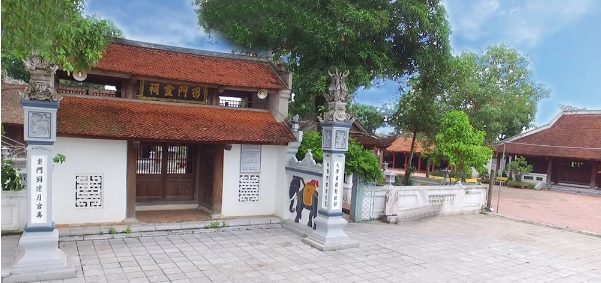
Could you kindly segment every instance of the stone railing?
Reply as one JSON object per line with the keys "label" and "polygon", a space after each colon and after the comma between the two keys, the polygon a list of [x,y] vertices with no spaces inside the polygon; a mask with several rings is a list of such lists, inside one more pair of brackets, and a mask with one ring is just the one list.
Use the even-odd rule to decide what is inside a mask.
{"label": "stone railing", "polygon": [[403,218],[407,216],[418,216],[419,213],[429,213],[434,207],[438,215],[447,215],[473,213],[479,212],[486,203],[487,185],[453,185],[451,186],[376,186],[374,196],[368,196],[358,197],[358,201],[367,202],[373,202],[372,218],[375,219],[385,214],[386,194],[390,189],[395,189],[398,193],[398,213],[399,217]]}

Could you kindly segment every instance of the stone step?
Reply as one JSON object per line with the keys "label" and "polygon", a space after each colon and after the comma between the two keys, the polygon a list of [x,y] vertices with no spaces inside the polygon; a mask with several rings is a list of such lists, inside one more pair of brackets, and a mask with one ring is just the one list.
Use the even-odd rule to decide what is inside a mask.
{"label": "stone step", "polygon": [[[129,225],[99,226],[75,227],[59,228],[60,241],[102,240],[111,239],[129,238],[149,236],[154,236],[176,234],[183,234],[200,233],[249,229],[282,227],[282,219],[275,217],[268,217],[264,218],[242,219],[237,219],[213,221],[196,221],[172,223],[137,223]],[[110,234],[112,227],[116,233]]]}

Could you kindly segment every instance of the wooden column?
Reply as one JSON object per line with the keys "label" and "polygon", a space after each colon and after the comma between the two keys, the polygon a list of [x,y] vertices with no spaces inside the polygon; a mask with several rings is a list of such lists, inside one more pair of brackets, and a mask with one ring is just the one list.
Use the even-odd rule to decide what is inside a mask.
{"label": "wooden column", "polygon": [[221,145],[217,145],[215,149],[213,163],[214,167],[213,174],[213,185],[212,208],[212,214],[221,214],[222,208],[222,202],[224,170],[224,149]]}
{"label": "wooden column", "polygon": [[598,163],[595,161],[592,162],[591,170],[590,187],[592,189],[594,189],[596,185],[597,169]]}
{"label": "wooden column", "polygon": [[407,153],[403,153],[405,154],[405,161],[404,168],[407,168],[408,162],[408,154]]}
{"label": "wooden column", "polygon": [[139,147],[139,142],[129,141],[127,143],[127,166],[126,189],[126,218],[131,219],[135,219],[136,202],[137,168],[137,151]]}
{"label": "wooden column", "polygon": [[419,154],[418,157],[418,168],[417,170],[418,172],[421,171],[421,154]]}
{"label": "wooden column", "polygon": [[392,152],[393,159],[392,162],[392,168],[395,168],[395,160],[396,152]]}
{"label": "wooden column", "polygon": [[553,159],[549,158],[548,162],[547,171],[547,182],[545,183],[549,184],[551,183],[552,171],[552,167]]}

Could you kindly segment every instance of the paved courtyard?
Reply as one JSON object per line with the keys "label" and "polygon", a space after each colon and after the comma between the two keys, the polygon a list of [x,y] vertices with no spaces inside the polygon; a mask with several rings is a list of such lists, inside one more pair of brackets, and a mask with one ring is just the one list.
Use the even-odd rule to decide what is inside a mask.
{"label": "paved courtyard", "polygon": [[562,230],[533,225],[497,217],[477,214],[461,216],[439,217],[417,222],[394,225],[379,223],[351,223],[347,229],[350,236],[360,242],[360,248],[327,252],[321,252],[301,243],[301,237],[282,228],[241,230],[120,239],[71,242],[61,242],[62,248],[71,255],[77,257],[80,268],[77,278],[64,280],[64,282],[298,282],[601,282],[601,238]]}
{"label": "paved courtyard", "polygon": [[[552,191],[536,191],[536,190],[501,187],[499,210],[499,214],[543,223],[601,234],[601,197],[576,194]],[[495,185],[493,193],[493,208],[497,208],[498,185]]]}

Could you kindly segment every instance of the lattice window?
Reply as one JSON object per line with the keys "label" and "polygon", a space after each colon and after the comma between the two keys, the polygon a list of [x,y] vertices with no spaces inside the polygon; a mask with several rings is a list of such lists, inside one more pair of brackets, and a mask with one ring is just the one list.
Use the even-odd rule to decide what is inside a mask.
{"label": "lattice window", "polygon": [[450,206],[454,205],[455,199],[455,195],[429,195],[428,197],[428,201],[430,205],[437,206]]}
{"label": "lattice window", "polygon": [[259,188],[260,184],[260,174],[241,174],[239,181],[239,202],[259,202],[260,198],[260,192]]}
{"label": "lattice window", "polygon": [[103,192],[103,176],[98,174],[82,174],[80,175],[76,175],[76,185],[75,202],[75,206],[81,208],[102,208]]}

